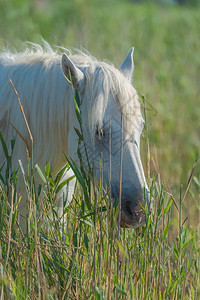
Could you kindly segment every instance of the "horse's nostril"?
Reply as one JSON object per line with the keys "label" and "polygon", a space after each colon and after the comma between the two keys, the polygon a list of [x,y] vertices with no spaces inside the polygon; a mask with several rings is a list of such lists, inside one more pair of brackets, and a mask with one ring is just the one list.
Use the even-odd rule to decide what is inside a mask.
{"label": "horse's nostril", "polygon": [[145,214],[141,207],[141,203],[144,207],[144,202],[141,201],[140,202],[138,198],[138,202],[136,206],[135,203],[137,201],[125,200],[122,202],[121,219],[121,226],[124,227],[137,227],[141,226],[145,224]]}
{"label": "horse's nostril", "polygon": [[133,216],[133,213],[131,207],[131,202],[130,201],[126,201],[125,203],[125,207],[124,208],[125,212],[131,216]]}

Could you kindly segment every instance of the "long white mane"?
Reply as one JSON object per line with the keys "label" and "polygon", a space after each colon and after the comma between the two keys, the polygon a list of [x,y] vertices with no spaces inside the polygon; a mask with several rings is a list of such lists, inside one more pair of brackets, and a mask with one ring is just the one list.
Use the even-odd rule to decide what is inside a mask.
{"label": "long white mane", "polygon": [[[124,128],[130,134],[134,131],[135,127],[142,123],[142,118],[137,93],[131,85],[127,85],[122,74],[110,64],[106,62],[100,62],[90,55],[78,50],[72,55],[68,49],[60,48],[52,49],[49,44],[45,42],[43,47],[36,44],[27,44],[26,50],[20,53],[5,51],[0,55],[0,128],[8,145],[10,139],[17,134],[8,122],[10,122],[17,128],[22,135],[28,138],[27,131],[24,125],[18,103],[8,79],[12,79],[14,85],[18,92],[34,137],[36,146],[40,145],[37,154],[37,147],[35,153],[36,158],[46,164],[48,160],[58,162],[59,158],[56,155],[56,147],[62,147],[67,149],[67,141],[66,134],[69,129],[68,118],[69,113],[68,108],[68,99],[73,96],[71,90],[71,86],[67,84],[62,72],[61,61],[61,54],[66,51],[76,66],[80,68],[86,77],[86,85],[85,90],[87,94],[87,103],[85,103],[85,111],[91,136],[94,135],[94,131],[97,123],[101,124],[105,110],[107,106],[110,92],[112,93],[124,116]],[[54,140],[51,145],[47,142],[53,138]]]}

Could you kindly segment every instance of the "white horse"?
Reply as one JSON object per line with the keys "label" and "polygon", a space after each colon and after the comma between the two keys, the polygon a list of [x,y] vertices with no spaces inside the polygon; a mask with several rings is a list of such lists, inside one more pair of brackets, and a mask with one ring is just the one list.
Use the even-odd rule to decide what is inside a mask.
{"label": "white horse", "polygon": [[[149,194],[140,157],[140,137],[144,122],[142,116],[137,92],[131,83],[134,69],[133,56],[134,48],[131,48],[119,70],[109,63],[99,61],[89,55],[78,50],[73,56],[68,50],[61,48],[54,51],[46,42],[44,47],[32,43],[23,53],[13,53],[6,51],[0,55],[0,130],[10,152],[10,140],[15,138],[16,142],[13,155],[12,168],[19,169],[19,158],[26,167],[27,150],[25,144],[13,128],[13,125],[26,140],[31,149],[29,134],[25,125],[16,96],[9,82],[10,78],[19,94],[34,141],[33,148],[34,161],[44,170],[45,165],[50,162],[51,170],[55,176],[66,163],[65,154],[75,162],[79,161],[77,153],[79,138],[74,128],[80,129],[76,115],[72,87],[66,78],[71,79],[73,86],[78,92],[82,102],[80,106],[82,121],[83,136],[89,158],[90,165],[94,167],[94,175],[97,181],[100,175],[99,162],[103,158],[103,183],[105,187],[109,185],[109,178],[111,178],[111,198],[119,198],[120,182],[120,170],[121,114],[123,118],[123,156],[121,188],[121,225],[125,227],[138,227],[145,223],[145,215],[141,208],[140,202],[144,207],[146,201],[149,206]],[[27,217],[27,198],[22,177],[19,173],[18,193],[22,195],[19,209],[22,216]],[[5,155],[0,144],[0,167],[5,161]],[[72,171],[68,171],[64,176],[63,180],[70,176]],[[72,190],[75,184],[75,179],[70,182]],[[80,147],[83,157],[85,152],[84,147]],[[60,55],[61,50],[69,54]],[[72,191],[69,197],[69,202],[73,195]],[[86,171],[89,164],[85,163]]]}

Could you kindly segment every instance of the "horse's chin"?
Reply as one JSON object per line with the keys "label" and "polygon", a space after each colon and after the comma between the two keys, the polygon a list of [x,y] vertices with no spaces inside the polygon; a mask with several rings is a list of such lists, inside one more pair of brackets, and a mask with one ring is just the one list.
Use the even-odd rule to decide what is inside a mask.
{"label": "horse's chin", "polygon": [[142,223],[134,223],[132,224],[128,223],[130,224],[124,223],[125,222],[121,221],[120,224],[122,228],[127,228],[134,229],[144,226],[146,222],[145,223],[145,219]]}

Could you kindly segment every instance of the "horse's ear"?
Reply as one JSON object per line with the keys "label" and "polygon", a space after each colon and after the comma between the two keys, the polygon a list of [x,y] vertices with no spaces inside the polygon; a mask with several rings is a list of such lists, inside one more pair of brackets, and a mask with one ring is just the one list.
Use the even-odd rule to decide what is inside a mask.
{"label": "horse's ear", "polygon": [[134,66],[133,57],[134,47],[132,47],[129,51],[127,56],[123,62],[120,68],[120,70],[127,79],[131,82],[132,80],[132,78],[134,70]]}
{"label": "horse's ear", "polygon": [[85,84],[85,76],[81,70],[77,67],[75,65],[71,60],[66,54],[63,54],[62,57],[62,67],[64,74],[67,78],[68,80],[72,81],[72,83],[73,87],[77,89],[81,92],[85,91],[84,90]]}

